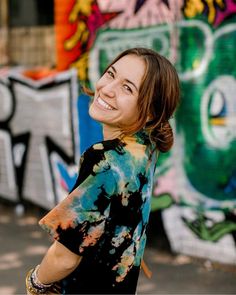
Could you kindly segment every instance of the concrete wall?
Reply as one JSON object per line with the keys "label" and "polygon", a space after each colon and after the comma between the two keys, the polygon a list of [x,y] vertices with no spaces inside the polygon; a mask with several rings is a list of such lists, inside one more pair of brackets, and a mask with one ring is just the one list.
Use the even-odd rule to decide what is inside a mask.
{"label": "concrete wall", "polygon": [[93,86],[105,65],[120,51],[126,48],[136,46],[147,46],[155,49],[167,57],[175,64],[180,77],[182,92],[182,102],[172,122],[176,137],[175,145],[170,153],[162,155],[159,159],[152,205],[152,210],[161,210],[165,229],[173,251],[207,258],[226,263],[236,263],[236,136],[235,130],[236,106],[235,98],[236,88],[235,44],[236,34],[236,5],[234,1],[219,1],[215,2],[170,0],[119,1],[111,0],[89,1],[56,1],[57,67],[66,70],[71,66],[77,69],[77,73],[69,71],[54,77],[53,83],[45,80],[40,85],[27,81],[20,75],[15,76],[7,72],[8,79],[2,79],[0,86],[0,195],[15,201],[24,198],[46,208],[50,208],[63,197],[70,188],[76,175],[76,165],[80,154],[89,144],[101,137],[101,130],[99,125],[89,119],[87,112],[89,98],[77,92],[75,75],[79,78],[79,83],[86,82]]}

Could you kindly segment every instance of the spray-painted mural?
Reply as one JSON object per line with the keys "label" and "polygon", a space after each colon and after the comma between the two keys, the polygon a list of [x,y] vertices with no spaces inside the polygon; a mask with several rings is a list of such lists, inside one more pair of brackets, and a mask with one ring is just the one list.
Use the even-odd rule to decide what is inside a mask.
{"label": "spray-painted mural", "polygon": [[63,72],[38,80],[33,80],[26,77],[26,70],[12,70],[0,75],[0,146],[0,154],[1,158],[0,167],[0,195],[18,203],[27,200],[46,209],[50,209],[63,199],[74,184],[81,152],[94,142],[100,139],[101,127],[90,119],[87,112],[88,108],[89,98],[82,94],[78,96],[77,72],[73,70]]}
{"label": "spray-painted mural", "polygon": [[236,54],[236,1],[211,0],[207,1],[195,0],[137,0],[55,1],[58,69],[76,68],[77,73],[69,71],[38,83],[23,79],[21,75],[9,75],[8,79],[0,80],[0,94],[4,99],[0,101],[0,173],[0,194],[14,200],[28,199],[46,208],[50,208],[68,192],[76,175],[77,161],[81,152],[91,143],[101,138],[101,127],[89,119],[87,111],[89,102],[88,97],[83,95],[76,96],[76,74],[80,83],[90,83],[91,88],[106,65],[117,53],[126,48],[136,46],[146,46],[156,50],[170,59],[176,66],[181,81],[182,95],[182,102],[172,122],[176,136],[175,144],[171,152],[159,158],[152,208],[154,210],[161,210],[165,229],[173,251],[208,258],[227,263],[236,263],[236,114],[236,67],[234,62]]}
{"label": "spray-painted mural", "polygon": [[116,10],[115,1],[108,1],[105,6],[105,1],[101,1],[103,11],[123,11],[104,28],[100,30],[89,56],[89,79],[93,84],[98,78],[108,61],[112,59],[120,50],[134,46],[147,46],[153,48],[170,59],[177,66],[182,88],[182,102],[173,122],[176,133],[176,142],[172,151],[160,159],[156,185],[153,200],[153,210],[163,210],[162,214],[165,228],[173,250],[178,252],[205,257],[228,263],[236,263],[236,218],[235,214],[236,202],[236,138],[235,129],[236,107],[234,99],[236,69],[233,62],[236,51],[233,45],[236,37],[234,17],[236,4],[232,2],[214,1],[184,1],[130,1],[129,8],[124,1],[122,6],[120,2]]}

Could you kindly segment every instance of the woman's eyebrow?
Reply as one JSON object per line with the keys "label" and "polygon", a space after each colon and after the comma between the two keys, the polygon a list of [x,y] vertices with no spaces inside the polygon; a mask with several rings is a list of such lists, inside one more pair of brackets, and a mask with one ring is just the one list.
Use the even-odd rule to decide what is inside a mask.
{"label": "woman's eyebrow", "polygon": [[[136,85],[131,81],[127,79],[125,79],[125,81],[133,85],[137,91],[138,93],[138,89]],[[114,66],[112,64],[111,68],[116,74],[117,72]]]}
{"label": "woman's eyebrow", "polygon": [[111,67],[114,72],[117,73],[117,72],[114,66],[112,65]]}

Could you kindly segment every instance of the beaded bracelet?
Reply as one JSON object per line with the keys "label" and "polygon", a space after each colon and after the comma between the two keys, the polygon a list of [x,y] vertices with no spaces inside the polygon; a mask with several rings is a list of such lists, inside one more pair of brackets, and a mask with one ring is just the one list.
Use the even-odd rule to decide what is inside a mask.
{"label": "beaded bracelet", "polygon": [[39,267],[39,264],[35,269],[31,269],[28,273],[26,277],[26,287],[29,292],[33,295],[41,294],[45,294],[53,284],[44,284],[39,281],[37,277],[37,271]]}
{"label": "beaded bracelet", "polygon": [[48,284],[41,283],[38,278],[37,275],[38,270],[40,266],[41,265],[37,265],[31,275],[31,280],[34,287],[40,289],[46,288],[46,289],[51,287],[53,285],[52,283]]}
{"label": "beaded bracelet", "polygon": [[27,295],[28,293],[28,292],[32,295],[37,295],[41,293],[37,290],[37,289],[33,287],[31,280],[31,275],[34,270],[35,269],[31,269],[27,274],[26,279],[26,286],[27,292],[28,290]]}

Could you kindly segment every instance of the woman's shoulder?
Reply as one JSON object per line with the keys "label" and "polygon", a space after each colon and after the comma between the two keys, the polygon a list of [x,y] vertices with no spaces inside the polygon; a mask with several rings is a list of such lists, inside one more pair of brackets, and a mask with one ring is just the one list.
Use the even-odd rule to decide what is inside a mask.
{"label": "woman's shoulder", "polygon": [[110,140],[105,140],[97,142],[90,146],[83,154],[84,157],[94,157],[99,156],[102,158],[104,158],[105,154],[107,154],[111,152],[113,152],[123,155],[121,154],[125,153],[125,149],[126,143],[122,140],[118,138]]}
{"label": "woman's shoulder", "polygon": [[111,156],[111,151],[115,151],[121,154],[125,151],[122,150],[123,143],[118,140],[107,140],[105,141],[100,141],[95,143],[88,148],[83,153],[80,158],[78,173],[78,177],[74,188],[77,186],[90,176],[96,176],[102,174],[108,176],[108,175],[112,177],[113,173],[112,171],[112,167],[116,161],[117,157]]}

